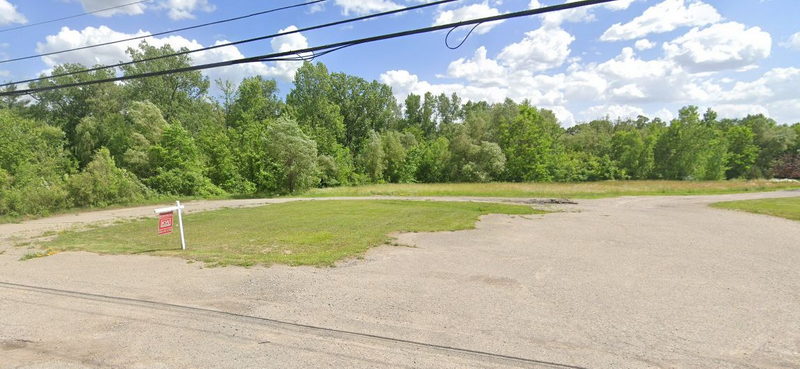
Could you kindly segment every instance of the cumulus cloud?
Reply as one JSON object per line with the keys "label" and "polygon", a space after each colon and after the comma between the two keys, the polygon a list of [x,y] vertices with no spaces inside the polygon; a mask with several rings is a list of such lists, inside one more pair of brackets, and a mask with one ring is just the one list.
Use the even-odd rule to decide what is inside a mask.
{"label": "cumulus cloud", "polygon": [[343,15],[350,15],[351,13],[355,15],[362,15],[379,12],[383,12],[400,8],[401,6],[390,0],[335,0],[335,4],[340,7],[341,7]]}
{"label": "cumulus cloud", "polygon": [[[439,25],[446,24],[473,19],[493,16],[501,14],[498,9],[490,7],[487,1],[481,3],[468,5],[450,10],[440,10],[436,16],[433,25]],[[484,34],[488,32],[493,28],[503,22],[501,21],[482,24],[476,28],[474,32],[478,34]]]}
{"label": "cumulus cloud", "polygon": [[792,35],[784,42],[780,43],[780,46],[787,48],[792,49],[799,51],[800,51],[800,32],[797,32]]}
{"label": "cumulus cloud", "polygon": [[621,105],[616,104],[612,105],[595,105],[583,111],[580,115],[582,119],[587,121],[595,119],[600,119],[608,117],[610,119],[634,119],[640,115],[646,115],[642,108],[630,105]]}
{"label": "cumulus cloud", "polygon": [[683,0],[666,0],[645,10],[643,14],[624,24],[620,23],[614,24],[601,35],[600,40],[607,41],[629,40],[643,37],[652,33],[665,33],[681,27],[702,26],[719,22],[722,18],[715,8],[698,0]]}
{"label": "cumulus cloud", "polygon": [[742,24],[734,22],[727,22],[713,25],[703,29],[694,28],[684,35],[664,44],[665,55],[694,72],[717,71],[727,69],[734,69],[752,66],[760,60],[769,56],[771,49],[771,37],[769,33],[763,31],[758,27],[747,28]]}
{"label": "cumulus cloud", "polygon": [[[131,0],[81,0],[81,3],[85,11],[89,12],[93,12],[101,9],[105,9],[118,6],[122,6],[121,8],[111,9],[95,13],[96,16],[105,17],[113,16],[118,14],[131,15],[138,15],[144,13],[147,7],[146,3],[141,3],[131,4]],[[124,6],[126,4],[130,4],[131,5]]]}
{"label": "cumulus cloud", "polygon": [[768,109],[761,105],[753,104],[716,104],[709,107],[717,113],[719,118],[741,118],[753,114],[763,114],[770,117],[770,113]]}
{"label": "cumulus cloud", "polygon": [[498,56],[498,60],[507,67],[518,70],[523,69],[530,71],[540,71],[549,69],[563,65],[570,53],[570,44],[576,39],[571,34],[560,28],[541,27],[535,30],[525,33],[525,37],[520,41],[509,45],[504,48]]}
{"label": "cumulus cloud", "polygon": [[656,44],[647,39],[640,39],[635,42],[634,47],[638,50],[647,50],[652,48],[656,46]]}
{"label": "cumulus cloud", "polygon": [[194,13],[198,11],[208,12],[212,12],[217,8],[208,2],[208,0],[166,0],[161,2],[160,7],[168,10],[168,15],[172,20],[190,19],[195,18]]}
{"label": "cumulus cloud", "polygon": [[7,0],[0,0],[0,25],[4,26],[5,25],[17,23],[20,24],[28,23],[26,17],[17,11],[16,6],[11,3]]}
{"label": "cumulus cloud", "polygon": [[[37,43],[37,52],[41,53],[95,44],[138,36],[149,35],[149,32],[141,30],[133,34],[122,33],[105,26],[99,27],[87,27],[82,30],[74,30],[64,26],[57,34],[47,36],[44,42]],[[139,40],[42,57],[43,61],[50,67],[66,63],[78,63],[88,66],[100,64],[113,64],[123,61],[129,61],[130,57],[125,52],[128,47],[137,47]],[[258,75],[288,81],[292,80],[297,69],[301,66],[302,62],[287,61],[271,63],[249,63],[206,70],[204,73],[213,79],[220,78],[236,83],[246,76]],[[189,54],[194,64],[203,64],[241,58],[245,57],[236,46],[230,46]],[[308,47],[307,39],[300,32],[271,39],[270,45],[274,51],[289,51]],[[146,38],[149,44],[158,47],[168,44],[177,49],[184,47],[192,50],[205,47],[201,43],[177,35],[159,38]],[[278,31],[283,32],[297,29],[294,25]],[[214,45],[227,43],[227,41],[219,40]]]}
{"label": "cumulus cloud", "polygon": [[[544,14],[541,16],[543,24],[548,26],[557,27],[566,22],[575,23],[589,22],[594,21],[596,17],[593,12],[594,9],[601,8],[609,9],[615,11],[627,9],[634,0],[619,0],[608,3],[563,10]],[[527,6],[531,9],[540,8],[544,6],[537,0],[531,0]],[[579,0],[566,0],[565,3],[575,2]]]}

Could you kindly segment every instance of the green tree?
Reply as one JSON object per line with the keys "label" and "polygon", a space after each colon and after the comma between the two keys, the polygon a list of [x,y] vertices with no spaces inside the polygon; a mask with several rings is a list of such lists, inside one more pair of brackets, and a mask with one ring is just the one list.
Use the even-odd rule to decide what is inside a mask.
{"label": "green tree", "polygon": [[345,127],[339,106],[332,101],[333,87],[331,77],[323,63],[314,64],[307,62],[295,73],[294,87],[285,100],[291,109],[290,113],[296,120],[302,129],[313,138],[317,145],[318,153],[333,156],[340,150],[345,140]]}
{"label": "green tree", "polygon": [[101,148],[96,152],[92,161],[86,166],[82,172],[69,178],[67,187],[73,204],[79,206],[106,206],[118,203],[130,202],[143,199],[147,194],[147,188],[131,173],[116,166],[107,148]]}
{"label": "green tree", "polygon": [[377,132],[371,131],[362,149],[358,155],[358,163],[359,171],[367,176],[372,182],[377,183],[382,181],[386,165],[385,154],[381,137]]}
{"label": "green tree", "polygon": [[689,106],[680,109],[678,119],[673,120],[670,125],[659,138],[654,148],[655,168],[655,175],[661,178],[670,179],[716,180],[724,178],[727,160],[727,144],[722,134],[710,126],[701,122],[696,106]]}
{"label": "green tree", "polygon": [[[158,106],[166,120],[178,119],[188,127],[192,127],[193,121],[203,115],[196,114],[199,105],[208,105],[201,100],[207,93],[210,83],[208,78],[204,77],[200,71],[191,71],[129,80],[124,86],[129,100],[136,101],[149,101]],[[191,59],[188,54],[166,57],[162,56],[174,54],[176,50],[167,44],[161,47],[149,45],[146,41],[142,41],[136,49],[130,47],[127,51],[133,61],[140,61],[159,57],[163,58],[130,64],[121,67],[124,76],[129,76],[181,68],[191,66]],[[187,51],[188,49],[182,48],[177,51]]]}
{"label": "green tree", "polygon": [[278,119],[267,127],[265,139],[266,146],[265,159],[272,163],[275,171],[274,175],[276,187],[269,190],[281,193],[287,192],[292,193],[316,186],[319,182],[317,163],[317,156],[316,143],[303,132],[295,121],[284,117]]}
{"label": "green tree", "polygon": [[559,164],[559,158],[563,151],[558,139],[563,131],[552,112],[548,110],[541,110],[523,104],[519,109],[519,113],[514,120],[503,123],[499,128],[500,145],[506,157],[506,179],[513,181],[553,181]]}
{"label": "green tree", "polygon": [[726,137],[729,144],[728,149],[729,152],[726,175],[727,178],[741,178],[750,174],[752,166],[755,164],[759,153],[759,148],[755,143],[755,135],[749,127],[745,126],[732,126],[726,133]]}
{"label": "green tree", "polygon": [[231,100],[226,117],[228,125],[234,127],[238,127],[242,122],[249,121],[263,121],[269,119],[275,119],[279,117],[283,109],[283,104],[278,95],[277,83],[273,80],[268,80],[264,79],[260,76],[245,78],[240,84],[234,95],[230,97]]}

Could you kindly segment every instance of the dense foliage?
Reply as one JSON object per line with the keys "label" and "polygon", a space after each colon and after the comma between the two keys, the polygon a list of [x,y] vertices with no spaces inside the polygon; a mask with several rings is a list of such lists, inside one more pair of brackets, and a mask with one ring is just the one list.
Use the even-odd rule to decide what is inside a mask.
{"label": "dense foliage", "polygon": [[[307,63],[297,71],[293,89],[281,100],[276,82],[258,77],[246,78],[236,86],[218,81],[222,96],[217,100],[209,96],[210,81],[197,72],[138,79],[121,84],[101,84],[52,90],[32,95],[32,99],[3,98],[0,107],[0,215],[40,214],[74,206],[98,206],[137,201],[155,195],[208,196],[230,194],[284,194],[317,187],[389,182],[585,181],[616,179],[661,179],[700,180],[769,177],[800,178],[800,124],[786,126],[760,114],[738,119],[718,119],[713,111],[701,113],[694,105],[683,108],[671,123],[641,116],[634,120],[599,119],[564,129],[551,111],[508,100],[502,103],[464,102],[457,95],[411,94],[399,105],[388,86],[346,74],[329,72],[324,65]],[[129,75],[187,66],[191,60],[181,55],[128,66],[116,72]],[[30,85],[36,87],[111,77],[115,71],[97,71],[50,78]],[[143,43],[128,53],[136,60],[174,53],[168,45],[159,48]],[[71,64],[54,67],[53,74],[86,70],[85,66]]]}

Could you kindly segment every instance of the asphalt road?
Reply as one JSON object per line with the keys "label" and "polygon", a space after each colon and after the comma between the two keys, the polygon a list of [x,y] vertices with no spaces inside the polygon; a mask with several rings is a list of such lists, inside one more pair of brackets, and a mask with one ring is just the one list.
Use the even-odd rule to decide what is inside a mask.
{"label": "asphalt road", "polygon": [[[22,262],[17,260],[27,249],[8,246],[13,240],[77,224],[148,215],[152,206],[56,217],[0,228],[0,368],[465,368],[469,367],[600,368],[800,368],[800,223],[778,218],[709,208],[709,202],[736,199],[800,195],[797,191],[758,194],[681,197],[631,197],[581,201],[576,205],[558,206],[563,212],[532,216],[485,216],[474,231],[402,234],[399,242],[415,247],[382,246],[369,251],[363,260],[346,261],[334,268],[293,267],[209,268],[182,259],[147,256],[104,256],[87,253],[66,253]],[[242,200],[235,202],[199,202],[188,206],[194,212],[224,206],[253,206],[272,200]]]}

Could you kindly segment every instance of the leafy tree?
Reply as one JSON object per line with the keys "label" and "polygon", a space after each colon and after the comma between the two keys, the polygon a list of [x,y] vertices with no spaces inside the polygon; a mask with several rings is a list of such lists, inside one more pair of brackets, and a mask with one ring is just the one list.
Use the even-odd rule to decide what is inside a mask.
{"label": "leafy tree", "polygon": [[227,110],[226,119],[229,126],[238,127],[242,122],[249,121],[263,121],[269,119],[274,119],[280,116],[283,109],[283,104],[278,95],[277,83],[273,80],[268,80],[264,79],[260,76],[245,78],[241,83],[233,96],[228,97],[231,101]]}
{"label": "leafy tree", "polygon": [[563,150],[558,140],[562,130],[552,112],[547,110],[540,110],[523,104],[519,109],[519,114],[514,120],[502,123],[499,130],[500,145],[506,157],[506,179],[514,181],[554,181],[559,158]]}
{"label": "leafy tree", "polygon": [[147,188],[131,173],[123,169],[117,168],[107,148],[101,148],[96,152],[92,161],[86,166],[82,172],[69,178],[67,187],[73,204],[79,206],[105,206],[117,203],[131,202],[143,199],[147,193]]}
{"label": "leafy tree", "polygon": [[353,152],[357,152],[370,130],[379,132],[396,125],[396,121],[399,114],[399,109],[390,87],[376,81],[368,82],[362,78],[341,73],[332,73],[331,77],[331,101],[339,107],[345,129],[345,134],[342,144]]}
{"label": "leafy tree", "polygon": [[[33,117],[60,128],[65,134],[67,141],[67,147],[74,147],[76,127],[83,118],[97,111],[106,111],[119,106],[119,102],[124,101],[119,96],[120,87],[111,83],[54,89],[35,93],[31,95],[35,103],[31,107],[30,112]],[[63,64],[53,68],[49,76],[71,73],[78,73],[68,76],[54,77],[29,83],[29,88],[41,88],[110,78],[114,77],[114,70],[110,69],[87,72],[85,67],[79,64]],[[103,98],[109,96],[113,98]]]}
{"label": "leafy tree", "polygon": [[149,159],[155,170],[155,175],[143,180],[147,185],[161,193],[181,195],[214,196],[225,192],[213,184],[204,174],[204,169],[201,155],[196,143],[187,130],[177,124],[170,124],[165,127],[159,144],[152,147],[149,154]]}
{"label": "leafy tree", "polygon": [[362,149],[358,155],[358,161],[360,172],[364,173],[372,182],[378,182],[382,181],[384,172],[386,167],[385,153],[381,137],[377,132],[371,131]]}
{"label": "leafy tree", "polygon": [[64,183],[65,175],[74,172],[74,164],[64,149],[65,140],[63,130],[34,120],[23,118],[11,110],[3,109],[0,112],[0,214],[22,215],[27,214],[45,214],[52,210],[69,207],[69,199]]}
{"label": "leafy tree", "polygon": [[683,107],[679,112],[679,118],[674,120],[666,130],[659,138],[654,148],[655,168],[656,175],[665,179],[687,179],[702,180],[723,179],[725,171],[727,145],[721,133],[702,123],[695,106]]}
{"label": "leafy tree", "polygon": [[649,178],[654,167],[653,146],[655,141],[652,136],[648,137],[642,131],[635,129],[629,130],[621,130],[614,133],[611,142],[611,156],[621,171],[620,178],[644,179]]}
{"label": "leafy tree", "polygon": [[275,192],[283,193],[287,192],[292,193],[316,186],[319,182],[317,163],[317,156],[316,143],[303,132],[295,121],[288,118],[283,117],[278,119],[267,127],[265,139],[266,143],[266,160],[273,164],[275,183],[275,187],[270,189]]}
{"label": "leafy tree", "polygon": [[448,176],[447,169],[451,156],[449,148],[450,144],[448,139],[444,137],[439,137],[434,140],[422,142],[412,150],[410,154],[411,158],[410,160],[416,168],[415,180],[428,183],[442,182],[446,181]]}
{"label": "leafy tree", "polygon": [[401,133],[393,130],[384,132],[381,138],[382,150],[384,154],[385,168],[383,175],[388,182],[398,183],[407,182],[413,182],[415,169],[412,162],[408,160],[408,154],[417,144],[416,138],[410,133]]}
{"label": "leafy tree", "polygon": [[758,158],[759,148],[755,143],[755,135],[749,127],[745,126],[733,126],[726,131],[726,136],[728,143],[728,159],[726,175],[727,178],[741,178],[749,175],[752,167]]}
{"label": "leafy tree", "polygon": [[287,96],[286,101],[291,109],[290,113],[306,133],[310,135],[317,144],[318,153],[332,156],[339,150],[345,140],[345,131],[344,120],[339,107],[332,99],[333,83],[326,67],[320,63],[314,64],[307,62],[297,70],[295,77],[294,88]]}
{"label": "leafy tree", "polygon": [[[124,87],[130,101],[149,101],[158,106],[167,121],[178,119],[191,126],[192,120],[188,117],[196,117],[195,113],[198,100],[205,96],[210,85],[208,78],[204,77],[200,71],[191,71],[129,80]],[[149,45],[145,40],[138,45],[138,49],[130,48],[127,51],[133,61],[138,61],[160,57],[164,58],[125,65],[121,67],[123,74],[128,76],[181,68],[191,66],[191,57],[187,54],[167,57],[162,57],[177,52],[168,44],[161,47]],[[182,48],[176,51],[187,51],[188,49]]]}

